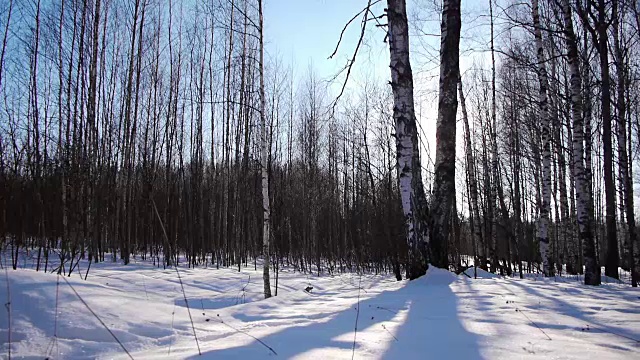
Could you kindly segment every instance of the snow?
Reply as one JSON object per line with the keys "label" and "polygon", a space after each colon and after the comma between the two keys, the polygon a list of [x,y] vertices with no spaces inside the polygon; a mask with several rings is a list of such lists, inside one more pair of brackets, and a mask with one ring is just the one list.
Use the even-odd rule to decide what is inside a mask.
{"label": "snow", "polygon": [[[517,279],[492,276],[479,271],[477,280],[432,267],[420,280],[396,282],[391,276],[346,274],[317,276],[285,270],[280,272],[278,296],[263,300],[261,271],[250,267],[241,269],[179,268],[202,355],[198,351],[181,288],[175,269],[164,269],[140,261],[126,266],[114,263],[93,264],[86,282],[77,272],[66,279],[121,342],[134,359],[352,359],[438,359],[565,358],[640,359],[640,291],[625,285],[611,283],[589,288],[570,278],[535,278]],[[7,271],[11,293],[12,358],[87,359],[129,359],[127,355],[110,334],[82,303],[62,277],[28,268]],[[8,356],[7,312],[0,308],[0,356]],[[0,298],[4,304],[7,295],[5,273],[0,273]],[[56,292],[57,296],[57,340],[53,337],[56,326]],[[88,264],[81,262],[83,276]],[[303,291],[308,285],[313,287],[310,293]]]}
{"label": "snow", "polygon": [[481,279],[486,279],[497,278],[501,277],[498,275],[479,268],[476,269],[472,266],[463,272],[469,277]]}

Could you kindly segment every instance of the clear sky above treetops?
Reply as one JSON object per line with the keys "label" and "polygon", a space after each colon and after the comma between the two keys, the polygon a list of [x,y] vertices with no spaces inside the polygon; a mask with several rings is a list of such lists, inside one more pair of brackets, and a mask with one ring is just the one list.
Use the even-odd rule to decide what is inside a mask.
{"label": "clear sky above treetops", "polygon": [[[280,56],[285,64],[292,64],[298,76],[304,74],[311,63],[314,70],[320,78],[330,79],[342,68],[353,54],[360,34],[361,16],[354,20],[345,32],[337,55],[332,59],[328,59],[337,45],[342,30],[347,22],[367,5],[367,0],[265,0],[265,34],[267,38],[267,49],[271,56]],[[388,49],[384,42],[385,30],[374,26],[374,21],[367,25],[368,30],[357,61],[356,75],[361,76],[365,71],[380,76],[388,76]],[[373,14],[383,14],[383,1],[372,7]]]}
{"label": "clear sky above treetops", "polygon": [[[267,52],[272,57],[279,57],[285,66],[291,65],[298,79],[303,78],[311,67],[318,78],[329,81],[338,74],[352,56],[360,37],[362,16],[358,16],[346,30],[336,56],[332,59],[328,59],[335,49],[345,24],[367,6],[368,0],[265,0],[265,31]],[[416,111],[427,141],[422,143],[433,150],[435,139],[435,123],[437,111],[437,87],[439,71],[440,17],[439,0],[408,0],[407,4],[410,22],[411,54],[415,85]],[[462,3],[463,18],[461,48],[461,66],[463,73],[475,65],[489,67],[489,33],[488,0],[467,0]],[[367,23],[366,33],[355,63],[347,89],[356,89],[368,77],[384,87],[390,77],[388,44],[384,42],[387,30],[374,20]],[[383,15],[387,0],[373,1],[372,12],[375,16]],[[344,80],[344,74],[330,84],[331,100],[338,93]],[[426,158],[433,151],[423,148]],[[386,24],[386,18],[380,18],[378,23]],[[458,141],[462,155],[462,141]]]}
{"label": "clear sky above treetops", "polygon": [[[362,16],[358,16],[345,31],[338,53],[332,60],[327,58],[333,53],[345,24],[368,4],[368,0],[265,0],[265,35],[267,39],[267,50],[270,55],[280,57],[285,64],[292,64],[297,74],[301,75],[307,71],[310,63],[319,77],[329,79],[336,75],[352,56],[360,35]],[[439,73],[432,69],[438,65],[439,35],[439,9],[432,3],[439,3],[439,0],[408,0],[408,9],[411,26],[411,40],[412,62],[417,83],[427,80],[424,73],[429,73],[429,78]],[[389,78],[388,64],[389,60],[388,45],[385,41],[386,28],[377,25],[386,23],[386,19],[382,19],[369,21],[365,37],[357,58],[353,76],[356,80],[365,76]],[[488,23],[487,19],[478,20],[478,11],[487,11],[488,0],[470,0],[463,3],[463,10],[473,21],[463,22],[463,38],[465,27],[472,28],[474,34],[486,32],[477,26],[480,20]],[[387,0],[378,1],[372,0],[372,13],[376,16],[383,15]],[[468,67],[470,63],[468,54],[464,54],[464,67]],[[337,89],[341,84],[343,79],[338,79]],[[488,43],[488,35],[483,40]]]}

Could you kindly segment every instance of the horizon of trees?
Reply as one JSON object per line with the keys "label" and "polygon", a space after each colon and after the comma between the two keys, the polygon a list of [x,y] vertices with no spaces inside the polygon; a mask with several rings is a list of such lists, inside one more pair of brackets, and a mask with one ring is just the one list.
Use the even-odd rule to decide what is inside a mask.
{"label": "horizon of trees", "polygon": [[[158,265],[175,266],[182,253],[190,265],[242,266],[262,256],[264,239],[269,239],[274,269],[286,263],[309,272],[359,270],[401,273],[409,270],[410,255],[398,176],[392,90],[386,83],[368,78],[348,87],[339,102],[311,67],[299,77],[277,57],[261,60],[259,0],[213,0],[193,2],[146,0],[7,0],[0,7],[0,246],[11,255],[15,269],[21,248],[37,252],[37,269],[48,270],[49,255],[63,259],[63,271],[70,274],[80,258],[103,262],[109,252],[127,264],[133,254],[154,258]],[[447,83],[457,93],[458,150],[448,172],[455,172],[455,197],[441,202],[429,158],[421,164],[427,203],[447,204],[439,233],[438,266],[463,270],[472,256],[481,268],[510,275],[527,271],[582,273],[585,264],[594,284],[600,282],[600,263],[608,276],[618,278],[618,267],[633,271],[636,285],[640,268],[640,246],[635,231],[634,172],[640,139],[640,51],[640,2],[636,0],[544,0],[524,2],[486,0],[489,13],[483,15],[491,29],[491,64],[474,66]],[[270,225],[263,227],[263,168],[266,169]],[[264,70],[264,103],[261,99],[261,66]]]}

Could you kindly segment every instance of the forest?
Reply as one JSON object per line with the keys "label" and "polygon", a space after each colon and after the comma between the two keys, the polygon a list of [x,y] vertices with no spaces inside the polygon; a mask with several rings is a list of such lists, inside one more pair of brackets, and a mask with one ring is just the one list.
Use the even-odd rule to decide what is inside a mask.
{"label": "forest", "polygon": [[[80,261],[130,263],[133,258],[150,259],[158,268],[176,265],[228,267],[255,266],[263,258],[266,276],[284,266],[311,273],[375,272],[415,278],[425,273],[427,264],[460,272],[475,264],[497,274],[523,277],[523,273],[583,274],[586,285],[600,284],[602,265],[607,276],[637,286],[640,275],[640,240],[636,232],[635,174],[640,142],[640,2],[636,0],[486,0],[481,9],[468,14],[460,0],[409,1],[409,16],[404,0],[362,1],[362,9],[345,27],[356,28],[360,37],[353,48],[335,48],[351,58],[337,77],[339,93],[316,75],[312,66],[296,72],[275,54],[265,53],[262,0],[161,1],[157,0],[3,0],[0,7],[0,247],[15,270],[22,251],[33,253],[37,270],[71,275]],[[437,116],[416,116],[411,62],[423,56],[411,51],[421,30],[411,13],[433,13],[440,27],[439,72]],[[354,82],[361,42],[375,28],[382,28],[372,40],[389,44],[391,77]],[[471,48],[460,44],[470,17],[488,31],[480,45]],[[424,126],[436,123],[435,154],[426,153]],[[486,60],[462,67],[461,57],[471,52],[484,54]]]}

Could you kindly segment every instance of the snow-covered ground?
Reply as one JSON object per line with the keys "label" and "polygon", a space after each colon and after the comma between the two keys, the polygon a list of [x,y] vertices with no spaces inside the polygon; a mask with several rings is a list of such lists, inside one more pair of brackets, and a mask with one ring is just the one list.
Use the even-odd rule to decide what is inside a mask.
{"label": "snow-covered ground", "polygon": [[[280,272],[278,296],[263,301],[261,271],[252,269],[179,268],[198,341],[197,345],[177,274],[174,269],[159,269],[148,263],[139,262],[125,266],[111,263],[94,264],[85,282],[77,272],[67,279],[83,300],[79,299],[63,277],[30,269],[11,270],[7,272],[11,297],[11,358],[55,359],[130,358],[100,321],[116,336],[134,359],[352,359],[548,359],[640,359],[640,291],[626,285],[608,284],[597,287],[587,287],[569,278],[543,279],[507,279],[480,272],[477,280],[432,268],[425,277],[411,282],[397,282],[390,276],[346,274],[318,276],[285,271]],[[0,313],[0,356],[8,358],[8,312],[3,308]],[[4,304],[8,298],[4,269],[0,275],[0,301]],[[313,287],[310,293],[303,291],[308,285]],[[87,266],[82,263],[83,276]]]}

